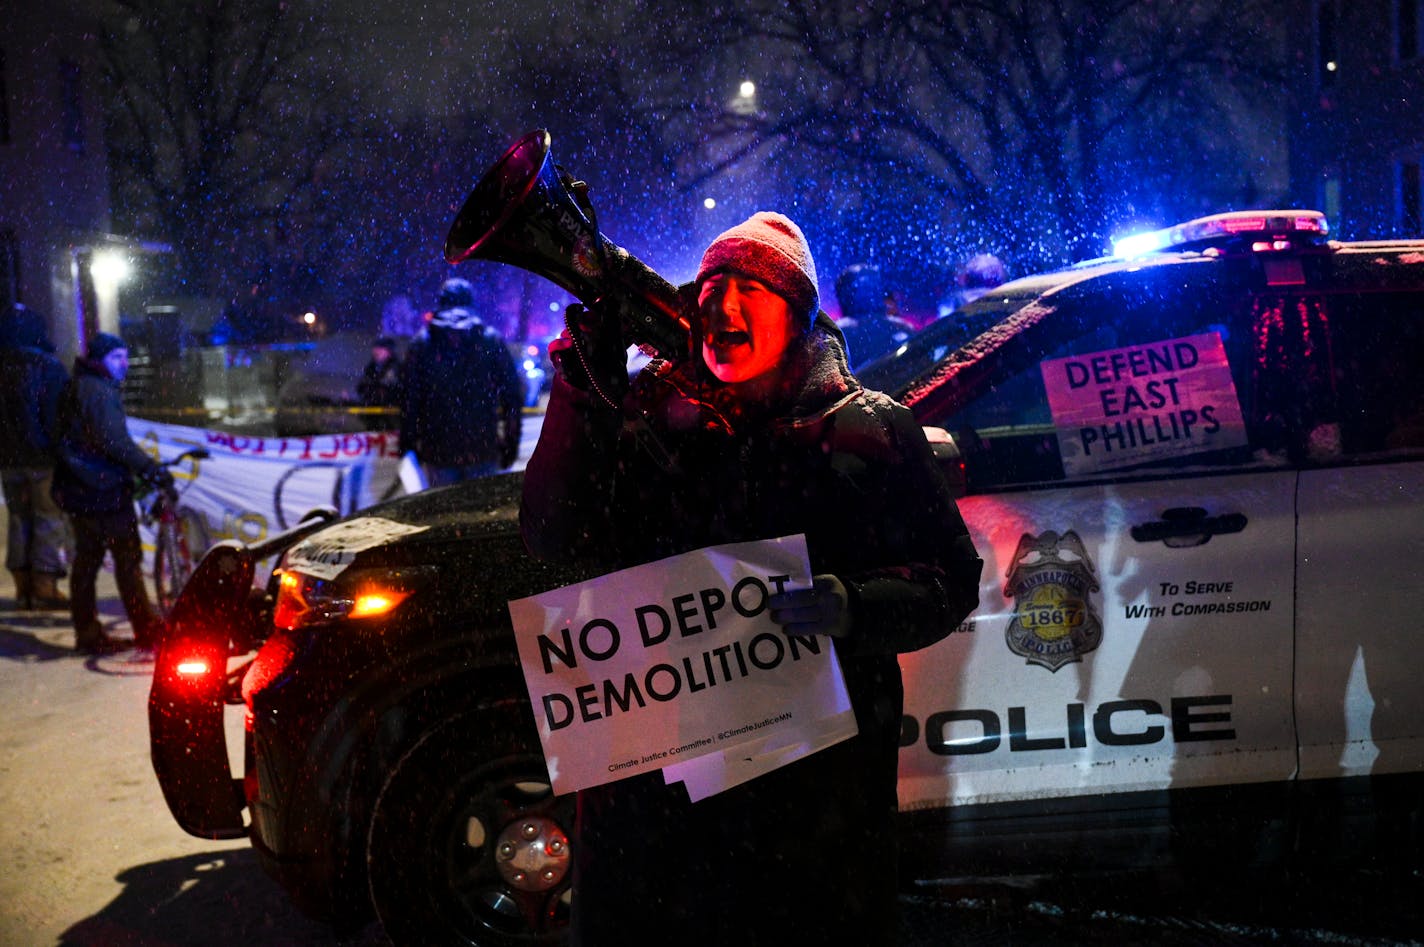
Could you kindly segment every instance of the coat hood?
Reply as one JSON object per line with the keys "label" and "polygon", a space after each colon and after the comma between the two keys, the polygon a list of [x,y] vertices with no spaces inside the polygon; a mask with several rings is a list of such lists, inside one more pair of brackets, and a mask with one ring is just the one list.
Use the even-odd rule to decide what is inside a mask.
{"label": "coat hood", "polygon": [[39,313],[17,302],[13,307],[8,317],[0,321],[0,348],[23,348],[34,349],[52,354],[56,349],[49,339],[45,321]]}

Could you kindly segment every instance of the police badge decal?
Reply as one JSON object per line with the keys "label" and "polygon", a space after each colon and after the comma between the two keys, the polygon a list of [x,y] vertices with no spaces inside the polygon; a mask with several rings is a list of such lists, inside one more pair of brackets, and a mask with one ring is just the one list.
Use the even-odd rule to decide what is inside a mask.
{"label": "police badge decal", "polygon": [[1083,655],[1097,648],[1102,640],[1102,625],[1088,595],[1099,590],[1093,566],[1079,536],[1072,529],[1061,535],[1050,529],[1037,538],[1027,533],[1021,537],[1006,578],[1003,594],[1014,599],[1014,616],[1005,633],[1009,650],[1026,658],[1027,663],[1041,665],[1055,672],[1065,664],[1081,660]]}

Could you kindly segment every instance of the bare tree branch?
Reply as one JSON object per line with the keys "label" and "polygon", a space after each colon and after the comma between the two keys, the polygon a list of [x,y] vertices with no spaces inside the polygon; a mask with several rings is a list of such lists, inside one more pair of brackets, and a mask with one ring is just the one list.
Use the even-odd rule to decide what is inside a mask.
{"label": "bare tree branch", "polygon": [[174,245],[183,274],[197,292],[217,292],[226,286],[240,285],[270,266],[267,225],[275,212],[300,205],[331,142],[323,135],[337,99],[337,77],[319,65],[332,58],[319,55],[330,42],[320,36],[314,12],[280,0],[258,0],[242,4],[169,0],[101,0],[100,52],[112,104],[109,133],[115,170],[117,211],[133,219],[138,229],[162,236]]}
{"label": "bare tree branch", "polygon": [[[664,75],[685,83],[687,60],[712,48],[728,59],[775,64],[757,113],[734,116],[726,102],[712,115],[677,116],[668,99],[653,94],[647,106],[668,116],[693,186],[731,170],[775,141],[816,150],[860,171],[865,187],[876,187],[876,167],[890,161],[923,171],[925,193],[941,196],[945,225],[970,215],[999,241],[1031,233],[1035,262],[1055,262],[1099,251],[1111,222],[1123,209],[1162,199],[1148,191],[1162,186],[1163,154],[1179,140],[1208,142],[1220,152],[1236,147],[1229,127],[1216,116],[1226,103],[1269,88],[1282,77],[1271,40],[1272,8],[1258,0],[1201,0],[1189,4],[1163,0],[944,0],[749,0],[709,11],[708,19],[666,16],[671,28],[658,34]],[[1238,170],[1188,166],[1179,179],[1199,188],[1228,192],[1241,184]],[[649,2],[649,12],[658,17],[666,4]]]}

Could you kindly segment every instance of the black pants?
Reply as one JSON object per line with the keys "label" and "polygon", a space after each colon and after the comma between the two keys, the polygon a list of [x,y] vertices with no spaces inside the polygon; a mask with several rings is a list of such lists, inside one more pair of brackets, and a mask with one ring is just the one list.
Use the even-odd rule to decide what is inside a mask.
{"label": "black pants", "polygon": [[151,645],[155,640],[161,621],[150,602],[143,580],[141,544],[134,510],[131,506],[114,513],[71,515],[71,522],[75,537],[75,554],[70,583],[71,613],[78,645],[93,644],[104,635],[97,614],[96,579],[106,551],[112,554],[116,582],[125,611],[133,627],[136,643],[141,646]]}

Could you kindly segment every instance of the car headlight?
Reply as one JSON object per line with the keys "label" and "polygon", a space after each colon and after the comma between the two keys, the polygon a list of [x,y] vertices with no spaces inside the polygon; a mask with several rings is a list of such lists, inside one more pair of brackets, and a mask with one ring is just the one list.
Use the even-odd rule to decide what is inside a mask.
{"label": "car headlight", "polygon": [[433,566],[393,568],[349,569],[332,579],[324,579],[297,571],[285,570],[280,573],[273,621],[276,628],[288,630],[325,624],[337,621],[371,619],[388,614],[421,588],[435,574]]}

